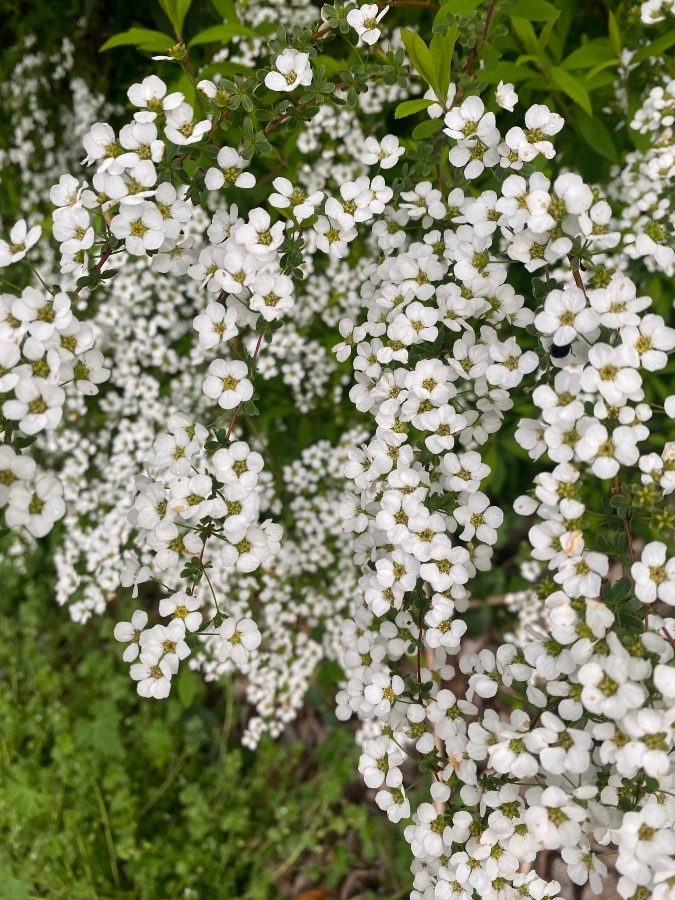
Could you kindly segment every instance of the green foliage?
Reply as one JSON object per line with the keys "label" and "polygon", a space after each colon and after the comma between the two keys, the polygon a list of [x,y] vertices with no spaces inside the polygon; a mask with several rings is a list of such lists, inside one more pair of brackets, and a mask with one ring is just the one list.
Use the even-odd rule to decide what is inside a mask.
{"label": "green foliage", "polygon": [[[355,780],[358,751],[350,731],[333,729],[322,744],[264,741],[255,754],[239,748],[237,685],[205,687],[201,679],[185,668],[169,701],[156,704],[140,701],[117,654],[111,653],[113,616],[93,620],[84,626],[69,622],[66,612],[54,607],[46,554],[35,556],[26,577],[6,563],[0,567],[0,612],[3,640],[0,644],[0,779],[0,893],[4,900],[23,900],[37,896],[53,898],[137,898],[220,897],[265,900],[286,895],[284,886],[301,871],[310,883],[336,887],[355,868],[369,864],[377,867],[385,896],[393,896],[405,882],[408,851],[382,815],[362,803],[362,789]],[[330,697],[319,687],[313,691],[314,706],[329,717]]]}
{"label": "green foliage", "polygon": [[156,52],[165,50],[173,45],[174,40],[171,36],[155,30],[142,28],[130,28],[125,32],[116,35],[109,39],[100,49],[101,52],[121,46],[133,46],[141,50],[149,52]]}

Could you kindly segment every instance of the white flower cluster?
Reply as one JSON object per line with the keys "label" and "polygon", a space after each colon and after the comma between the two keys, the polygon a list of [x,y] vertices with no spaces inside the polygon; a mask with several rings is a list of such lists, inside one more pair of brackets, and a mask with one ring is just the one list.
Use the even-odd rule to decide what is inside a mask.
{"label": "white flower cluster", "polygon": [[[580,251],[590,260],[618,245],[621,236],[593,225],[610,223],[609,207],[575,174],[560,175],[554,182],[537,172],[507,175],[499,191],[467,196],[457,187],[448,196],[424,182],[412,196],[404,192],[386,214],[403,229],[418,219],[424,232],[395,242],[372,228],[383,257],[361,287],[365,320],[340,322],[344,342],[334,348],[341,359],[355,353],[352,402],[376,421],[372,440],[351,452],[346,473],[360,490],[342,506],[346,529],[354,534],[356,559],[363,567],[355,617],[343,624],[343,666],[348,678],[337,698],[340,719],[355,714],[370,725],[360,768],[392,822],[412,819],[405,832],[415,856],[415,898],[551,896],[561,888],[520,870],[543,849],[560,851],[572,881],[599,893],[606,870],[601,847],[616,846],[622,897],[647,896],[673,872],[675,808],[669,798],[673,767],[673,620],[647,608],[642,636],[620,641],[622,581],[612,595],[609,554],[592,549],[594,514],[580,498],[593,477],[609,481],[620,495],[619,471],[632,468],[644,474],[646,502],[670,492],[671,443],[660,454],[640,453],[652,416],[640,374],[664,369],[675,335],[627,276],[593,262],[593,288],[569,261]],[[480,487],[490,471],[480,451],[497,431],[528,376],[536,383],[532,396],[541,418],[521,420],[515,439],[535,460],[546,454],[557,467],[536,477],[534,495],[516,501],[517,512],[543,520],[530,530],[535,579],[541,580],[547,633],[534,628],[545,617],[538,614],[516,644],[460,656],[458,669],[449,662],[461,652],[471,577],[488,567],[503,515]],[[501,136],[481,100],[470,97],[446,115],[446,133],[457,142],[449,157],[470,179],[497,162]],[[675,561],[663,541],[650,542],[630,568],[639,600],[672,604]],[[554,156],[548,137],[563,125],[540,106],[525,114],[526,129],[510,129],[502,158],[516,168],[537,152]],[[420,757],[435,775],[429,802],[412,812],[402,776],[404,756]],[[508,283],[505,258],[521,262],[530,273],[544,269],[539,310],[531,311]],[[499,692],[524,703],[505,721],[484,703]],[[538,336],[543,351],[533,351],[525,329]],[[638,784],[630,809],[620,798]],[[463,682],[464,696],[442,686]]]}
{"label": "white flower cluster", "polygon": [[673,116],[675,109],[675,81],[669,80],[663,84],[653,87],[642,105],[635,113],[630,126],[650,138],[648,150],[629,153],[624,167],[617,171],[609,192],[622,204],[620,227],[624,237],[624,251],[628,262],[640,259],[653,271],[664,270],[670,277],[675,271],[675,243],[673,239],[673,214],[670,197],[672,186],[674,151]]}
{"label": "white flower cluster", "polygon": [[[606,855],[616,853],[622,898],[670,897],[675,873],[674,779],[675,519],[664,500],[675,490],[675,442],[667,441],[675,400],[660,380],[675,338],[664,317],[673,304],[652,299],[644,275],[675,272],[672,205],[674,80],[653,88],[631,123],[651,144],[615,172],[606,198],[576,174],[553,166],[563,118],[541,103],[525,109],[522,124],[501,132],[496,116],[519,102],[511,83],[482,98],[454,85],[427,108],[444,156],[433,181],[407,160],[407,141],[366,128],[360,118],[411,94],[399,84],[373,83],[353,107],[325,102],[298,134],[299,171],[260,178],[253,150],[220,131],[220,83],[200,80],[200,113],[152,74],[127,92],[135,116],[118,130],[96,121],[82,137],[92,178],[62,175],[52,189],[53,234],[61,253],[59,289],[46,288],[51,260],[30,214],[4,231],[0,264],[23,266],[38,259],[45,286],[0,295],[0,385],[4,433],[0,451],[0,501],[7,523],[41,538],[63,517],[66,532],[56,553],[57,597],[82,622],[114,599],[119,584],[155,602],[167,624],[152,624],[142,609],[114,629],[142,697],[166,698],[182,661],[212,681],[243,672],[254,711],[243,740],[253,748],[265,732],[277,737],[297,713],[320,659],[337,659],[346,675],[337,696],[338,719],[360,718],[364,743],[359,770],[392,822],[402,821],[414,858],[414,900],[552,898],[561,888],[533,871],[541,850],[559,852],[572,882],[602,891]],[[511,639],[476,651],[465,643],[475,585],[490,572],[505,520],[514,515],[491,500],[502,440],[541,469],[514,511],[527,519],[528,559],[518,556],[526,587],[503,598],[519,619]],[[261,66],[256,90],[272,91],[276,114],[261,134],[265,140],[320,77],[309,53],[288,46]],[[400,32],[382,39],[384,5],[368,4],[347,10],[346,21],[364,45],[399,50]],[[250,5],[245,20],[313,24],[309,3]],[[222,57],[250,63],[267,57],[259,39],[234,41]],[[429,793],[417,808],[408,794],[412,761],[431,776]],[[288,412],[320,408],[315,430],[289,435]],[[257,428],[256,387],[264,380],[279,404]],[[22,451],[33,436],[43,457],[61,468],[59,481]],[[667,5],[645,3],[642,19],[656,21]],[[186,159],[199,161],[192,177],[181,169]]]}
{"label": "white flower cluster", "polygon": [[[0,448],[2,463],[0,482],[3,486],[0,503],[5,509],[6,523],[14,528],[24,526],[33,537],[45,536],[65,512],[62,485],[53,475],[39,472],[33,459],[22,453],[17,453],[10,443],[14,434],[32,438],[42,432],[53,431],[62,420],[67,393],[73,390],[90,397],[98,392],[98,385],[109,377],[102,353],[93,347],[93,331],[73,314],[70,303],[77,295],[62,291],[55,293],[26,286],[19,297],[9,294],[0,294],[0,390],[3,396],[1,411],[5,422],[5,442]],[[24,255],[29,246],[39,238],[39,228],[27,232],[25,222],[21,220],[12,228],[7,265]]]}

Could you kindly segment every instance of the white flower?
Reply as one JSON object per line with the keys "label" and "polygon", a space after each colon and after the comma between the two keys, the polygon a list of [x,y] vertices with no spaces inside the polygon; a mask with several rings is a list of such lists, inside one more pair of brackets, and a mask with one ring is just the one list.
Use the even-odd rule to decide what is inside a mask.
{"label": "white flower", "polygon": [[425,615],[425,621],[429,628],[426,634],[426,643],[430,648],[443,647],[451,653],[459,648],[461,638],[467,628],[466,623],[458,619],[453,619],[454,605],[443,598],[434,601],[431,610]]}
{"label": "white flower", "polygon": [[543,712],[540,719],[541,727],[535,730],[545,739],[548,746],[542,749],[539,754],[541,763],[545,770],[555,775],[563,775],[567,773],[582,775],[588,768],[590,764],[590,754],[593,744],[591,735],[578,729],[568,728],[562,720],[550,712]]}
{"label": "white flower", "polygon": [[316,234],[316,246],[324,252],[339,258],[344,257],[348,252],[348,245],[357,235],[356,229],[352,227],[345,227],[338,221],[324,216],[320,216],[313,227]]}
{"label": "white flower", "polygon": [[8,503],[5,513],[7,524],[13,528],[23,526],[36,538],[43,537],[51,531],[55,523],[65,515],[66,508],[63,498],[63,485],[54,475],[45,474],[38,477],[33,488],[23,481],[16,481],[10,486],[8,494]]}
{"label": "white flower", "polygon": [[159,249],[164,241],[164,231],[162,214],[153,203],[143,202],[139,204],[121,206],[119,213],[113,218],[110,227],[112,232],[116,237],[125,241],[125,247],[130,254],[139,256],[145,255],[146,251]]}
{"label": "white flower", "polygon": [[622,407],[627,399],[640,400],[642,380],[637,368],[638,364],[638,353],[626,343],[615,347],[603,343],[595,343],[588,352],[588,363],[581,375],[581,388],[586,391],[598,391],[610,406]]}
{"label": "white flower", "polygon": [[161,616],[171,616],[183,622],[187,631],[194,632],[200,628],[202,621],[202,614],[198,611],[201,605],[200,601],[196,598],[187,594],[183,591],[180,591],[167,598],[161,598],[159,606],[159,612]]}
{"label": "white flower", "polygon": [[151,575],[150,571],[147,566],[141,565],[138,560],[133,554],[127,553],[125,556],[125,564],[120,573],[120,582],[123,587],[132,587],[132,598],[138,597],[138,589],[139,585],[146,582],[150,579]]}
{"label": "white flower", "polygon": [[273,226],[269,215],[264,209],[256,208],[249,213],[249,221],[236,227],[232,232],[234,239],[245,247],[248,252],[260,257],[268,256],[276,251],[283,241],[284,222],[276,222]]}
{"label": "white flower", "polygon": [[540,848],[555,849],[577,845],[581,836],[580,824],[586,817],[583,808],[572,801],[560,787],[552,786],[544,789],[532,788],[527,791],[526,796],[530,804],[524,815],[525,822],[535,838]]}
{"label": "white flower", "polygon": [[645,545],[642,551],[640,559],[631,566],[631,574],[635,583],[635,590],[638,597],[643,603],[654,603],[658,598],[671,606],[675,606],[675,557],[668,558],[666,545],[659,541],[654,541]]}
{"label": "white flower", "polygon": [[227,342],[238,334],[237,321],[237,315],[234,309],[228,309],[220,303],[215,302],[208,305],[204,313],[196,316],[193,322],[193,327],[197,331],[200,346],[206,349],[210,349],[216,346],[221,342]]}
{"label": "white flower", "polygon": [[78,391],[87,396],[92,396],[98,393],[97,385],[102,383],[110,377],[111,370],[105,367],[103,354],[98,350],[92,349],[79,356],[74,363],[69,361],[62,363],[60,370],[60,376],[63,383],[73,381]]}
{"label": "white flower", "polygon": [[181,533],[175,523],[171,521],[161,521],[154,530],[146,536],[146,543],[156,554],[154,563],[157,568],[164,571],[177,565],[183,556],[197,556],[202,552],[203,542],[200,536],[194,532]]}
{"label": "white flower", "polygon": [[57,332],[63,331],[72,321],[71,304],[69,296],[63,292],[58,293],[54,297],[46,295],[32,287],[28,287],[23,290],[21,297],[15,300],[12,306],[12,314],[23,323],[28,323],[28,333],[41,342],[46,342]]}
{"label": "white flower", "polygon": [[591,891],[597,895],[602,893],[603,879],[607,874],[607,867],[597,854],[592,853],[589,844],[585,843],[580,847],[563,847],[560,854],[567,866],[567,871],[572,882],[577,885],[582,885],[589,881]]}
{"label": "white flower", "polygon": [[54,216],[53,236],[61,243],[59,249],[63,256],[73,256],[78,255],[92,247],[95,239],[95,231],[91,224],[91,219],[89,213],[82,206],[63,209],[58,216]]}
{"label": "white flower", "polygon": [[265,77],[264,82],[268,89],[279,92],[286,92],[291,91],[300,86],[308,86],[312,81],[312,72],[308,54],[292,49],[286,49],[276,59],[274,64],[277,70],[269,72]]}
{"label": "white flower", "polygon": [[551,142],[545,138],[556,134],[563,128],[564,120],[557,114],[552,112],[544,105],[534,105],[527,110],[525,117],[526,131],[517,126],[508,131],[505,139],[508,146],[517,152],[519,159],[528,162],[532,160],[539,153],[551,160],[555,155],[555,150]]}
{"label": "white flower", "polygon": [[166,626],[160,624],[142,632],[140,640],[141,659],[144,653],[152,653],[168,664],[172,674],[176,674],[179,668],[180,661],[190,655],[190,649],[185,639],[185,622],[179,618],[175,618]]}
{"label": "white flower", "polygon": [[27,481],[35,475],[36,463],[30,456],[16,453],[12,446],[3,443],[0,447],[0,507],[4,507],[7,503],[10,489],[13,484]]}
{"label": "white flower", "polygon": [[158,253],[152,257],[151,265],[153,270],[162,273],[169,273],[175,277],[179,277],[187,273],[191,266],[195,264],[197,259],[196,252],[192,250],[194,239],[191,235],[180,241],[168,238],[164,240]]}
{"label": "white flower", "polygon": [[217,450],[212,460],[215,477],[220,481],[226,484],[238,482],[247,490],[252,490],[258,482],[258,476],[263,468],[263,458],[259,453],[252,451],[244,441],[235,441],[227,447]]}
{"label": "white flower", "polygon": [[495,98],[497,103],[500,107],[512,112],[518,100],[518,96],[514,89],[514,85],[511,83],[505,83],[501,80],[496,90],[496,94]]}
{"label": "white flower", "polygon": [[400,146],[398,138],[394,135],[388,134],[383,137],[381,141],[372,136],[366,137],[364,144],[364,150],[361,154],[360,159],[363,164],[369,166],[378,164],[383,169],[389,169],[396,165],[400,158],[406,150]]}
{"label": "white flower", "polygon": [[41,234],[41,228],[37,224],[29,229],[24,219],[20,219],[14,224],[10,231],[9,241],[0,240],[0,267],[4,267],[10,264],[18,261],[24,258],[30,248],[36,244],[39,239]]}
{"label": "white flower", "polygon": [[132,662],[139,656],[141,633],[147,624],[148,616],[146,612],[141,610],[136,610],[133,614],[130,622],[119,622],[115,625],[114,632],[114,638],[119,642],[128,644],[123,653],[123,660],[126,662]]}
{"label": "white flower", "polygon": [[667,326],[661,316],[654,314],[648,314],[642,318],[638,327],[630,325],[621,329],[621,341],[631,347],[637,352],[641,367],[649,371],[656,371],[665,367],[668,361],[667,354],[675,348],[675,329]]}
{"label": "white flower", "polygon": [[219,168],[212,167],[207,170],[205,177],[205,185],[208,190],[219,190],[225,183],[241,188],[251,188],[257,183],[252,173],[241,171],[249,165],[249,161],[243,158],[233,147],[222,147],[218,154],[217,159]]}
{"label": "white flower", "polygon": [[155,118],[158,113],[165,112],[175,109],[183,102],[184,98],[180,92],[175,92],[167,95],[167,85],[155,75],[151,75],[144,78],[142,82],[131,85],[127,91],[127,95],[132,105],[144,110],[143,119],[140,114],[136,114],[136,120],[141,121],[150,121]]}
{"label": "white flower", "polygon": [[490,345],[489,351],[494,363],[488,366],[485,373],[489,382],[499,387],[507,390],[513,388],[521,382],[524,374],[528,374],[536,369],[539,363],[537,355],[532,351],[522,351],[515,338],[511,337],[504,344],[494,343]]}
{"label": "white flower", "polygon": [[380,11],[377,4],[366,4],[357,9],[350,10],[347,15],[347,21],[350,26],[355,29],[359,37],[365,44],[372,45],[376,43],[380,38],[381,32],[377,26],[389,8],[385,5]]}
{"label": "white flower", "polygon": [[385,790],[379,790],[375,797],[375,801],[380,809],[386,812],[390,821],[396,823],[402,819],[410,817],[410,804],[408,799],[406,798],[403,786]]}
{"label": "white flower", "polygon": [[50,188],[50,199],[53,205],[57,208],[52,215],[55,219],[68,208],[91,205],[84,200],[91,200],[92,192],[84,192],[84,183],[81,184],[76,178],[69,174],[64,174],[60,176],[58,183]]}
{"label": "white flower", "polygon": [[495,130],[495,117],[493,113],[485,113],[485,108],[482,100],[476,96],[466,97],[459,107],[452,107],[445,117],[445,133],[457,141],[468,139],[481,139],[488,138]]}
{"label": "white flower", "polygon": [[216,501],[212,500],[213,486],[212,480],[209,476],[202,474],[196,474],[190,476],[186,475],[178,477],[171,482],[169,508],[187,521],[198,522],[210,514]]}
{"label": "white flower", "polygon": [[612,654],[602,658],[602,662],[588,662],[579,669],[578,676],[579,682],[582,686],[581,701],[583,705],[590,713],[604,715],[614,719],[623,716],[629,710],[639,708],[644,702],[646,695],[645,687],[637,682],[630,680],[623,654]]}
{"label": "white flower", "polygon": [[396,788],[402,785],[402,774],[400,768],[404,760],[404,755],[393,745],[390,750],[388,739],[381,737],[367,742],[358,764],[359,771],[363,774],[366,785],[371,789],[378,788],[385,784],[389,788]]}
{"label": "white flower", "polygon": [[584,293],[577,288],[567,287],[564,291],[554,290],[549,292],[544,303],[544,310],[535,317],[534,325],[542,334],[553,337],[553,343],[559,346],[564,346],[573,342],[578,335],[589,336],[598,325],[598,317],[594,310],[588,306]]}
{"label": "white flower", "polygon": [[194,110],[188,103],[181,103],[166,112],[166,121],[165,134],[167,139],[173,143],[180,146],[190,145],[199,141],[211,130],[212,124],[209,118],[195,124],[194,120]]}
{"label": "white flower", "polygon": [[249,618],[238,619],[232,618],[227,618],[222,623],[219,630],[219,634],[221,641],[218,651],[218,657],[222,662],[231,658],[236,665],[243,666],[249,661],[251,654],[255,651],[262,641],[262,636],[255,622]]}
{"label": "white flower", "polygon": [[273,180],[273,186],[278,193],[272,193],[268,199],[269,204],[278,209],[290,209],[298,221],[303,221],[313,215],[316,207],[322,202],[324,195],[322,191],[316,191],[308,196],[303,189],[294,186],[287,178],[278,177]]}
{"label": "white flower", "polygon": [[56,428],[62,418],[65,393],[60,387],[42,378],[34,378],[26,377],[20,379],[14,388],[15,398],[5,401],[3,408],[3,415],[10,420],[19,420],[19,426],[26,435],[33,435],[44,430],[52,430]]}
{"label": "white flower", "polygon": [[150,649],[141,651],[140,662],[130,666],[130,677],[137,682],[137,691],[139,695],[146,698],[165,699],[170,694],[172,672],[169,662],[165,659],[160,659],[156,652]]}
{"label": "white flower", "polygon": [[[604,554],[593,552],[583,551],[580,555],[567,558],[561,561],[558,573],[554,576],[554,580],[562,585],[563,589],[568,596],[591,598],[597,597],[600,593],[601,579],[607,575],[609,563],[608,559]],[[579,533],[572,533],[572,542],[577,537]],[[563,552],[567,548],[563,542]]]}
{"label": "white flower", "polygon": [[613,478],[619,470],[620,465],[635,465],[640,455],[637,446],[637,436],[633,428],[626,426],[618,426],[610,435],[605,426],[598,422],[593,422],[585,430],[577,444],[576,449],[577,456],[583,461],[590,462],[593,473],[598,477],[604,479]]}
{"label": "white flower", "polygon": [[282,533],[282,527],[268,520],[260,526],[252,524],[247,527],[243,525],[239,528],[238,533],[234,530],[227,534],[228,540],[224,543],[221,553],[221,557],[224,565],[245,573],[254,571],[264,563],[279,552]]}
{"label": "white flower", "polygon": [[462,540],[470,540],[475,536],[481,541],[487,544],[494,544],[497,539],[496,529],[501,526],[503,519],[503,512],[499,508],[490,506],[488,497],[480,492],[472,494],[465,494],[460,495],[461,506],[456,509],[453,515],[459,525],[465,526],[460,536]]}
{"label": "white flower", "polygon": [[294,304],[293,292],[294,288],[292,279],[285,275],[280,274],[275,277],[271,275],[262,275],[255,279],[251,287],[252,294],[249,300],[250,309],[261,314],[266,321],[271,321],[281,318],[285,312],[293,308]]}
{"label": "white flower", "polygon": [[219,406],[224,409],[233,409],[241,403],[251,399],[253,392],[253,387],[248,377],[248,368],[244,362],[240,360],[225,361],[221,359],[212,361],[209,367],[208,374],[203,384],[203,392],[211,399],[217,401]]}
{"label": "white flower", "polygon": [[95,123],[87,134],[83,137],[82,142],[87,155],[84,161],[87,165],[99,159],[106,159],[106,163],[97,171],[102,172],[112,162],[113,158],[121,153],[121,149],[116,140],[115,133],[111,126],[105,123]]}

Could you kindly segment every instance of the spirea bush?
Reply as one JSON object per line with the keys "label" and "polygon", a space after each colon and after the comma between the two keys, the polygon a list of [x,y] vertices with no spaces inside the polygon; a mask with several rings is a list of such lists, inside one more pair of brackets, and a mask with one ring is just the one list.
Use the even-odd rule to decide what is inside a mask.
{"label": "spirea bush", "polygon": [[[50,222],[39,190],[25,191],[23,219],[5,224],[0,256],[6,293],[0,295],[0,500],[15,552],[52,532],[59,602],[83,623],[126,589],[140,607],[114,630],[141,697],[164,699],[187,666],[211,682],[244,675],[251,713],[242,743],[255,749],[264,733],[276,738],[297,714],[320,660],[338,662],[337,718],[358,720],[362,779],[413,850],[412,899],[558,897],[562,887],[537,873],[542,854],[558,851],[572,883],[601,894],[611,859],[622,898],[675,897],[675,715],[674,394],[671,387],[674,151],[673,6],[667,2],[582,4],[528,0],[394,0],[366,5],[213,1],[209,15],[188,0],[160,0],[171,34],[135,27],[108,40],[104,51],[131,44],[151,56],[146,77],[130,86],[124,114],[75,91],[68,171],[52,171]],[[31,185],[31,159],[16,145],[14,158]],[[492,622],[494,642],[480,647],[471,636]],[[422,779],[426,799],[411,804],[407,791]],[[81,142],[84,169],[71,159]]]}

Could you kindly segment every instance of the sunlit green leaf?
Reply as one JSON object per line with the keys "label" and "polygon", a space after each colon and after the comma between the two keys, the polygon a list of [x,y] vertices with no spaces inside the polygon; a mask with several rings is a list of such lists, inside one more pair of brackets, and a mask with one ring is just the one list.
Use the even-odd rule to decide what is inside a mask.
{"label": "sunlit green leaf", "polygon": [[557,19],[560,15],[560,11],[551,4],[545,0],[518,0],[504,9],[509,15],[519,17],[529,21],[548,21],[551,19]]}
{"label": "sunlit green leaf", "polygon": [[551,67],[549,75],[552,84],[572,99],[584,110],[590,115],[592,112],[591,102],[587,91],[578,79],[565,70],[559,67]]}
{"label": "sunlit green leaf", "polygon": [[191,39],[188,45],[190,47],[208,43],[219,43],[225,46],[234,36],[249,37],[255,37],[256,33],[251,28],[234,23],[224,23],[224,24],[212,26],[199,33]]}
{"label": "sunlit green leaf", "polygon": [[175,41],[174,37],[158,31],[142,28],[130,28],[125,32],[115,35],[105,42],[98,52],[102,52],[120,46],[135,46],[142,50],[153,51],[159,51],[167,49],[174,45]]}
{"label": "sunlit green leaf", "polygon": [[398,119],[404,118],[410,116],[427,108],[435,102],[433,100],[421,98],[402,102],[396,107],[395,114],[395,118]]}

